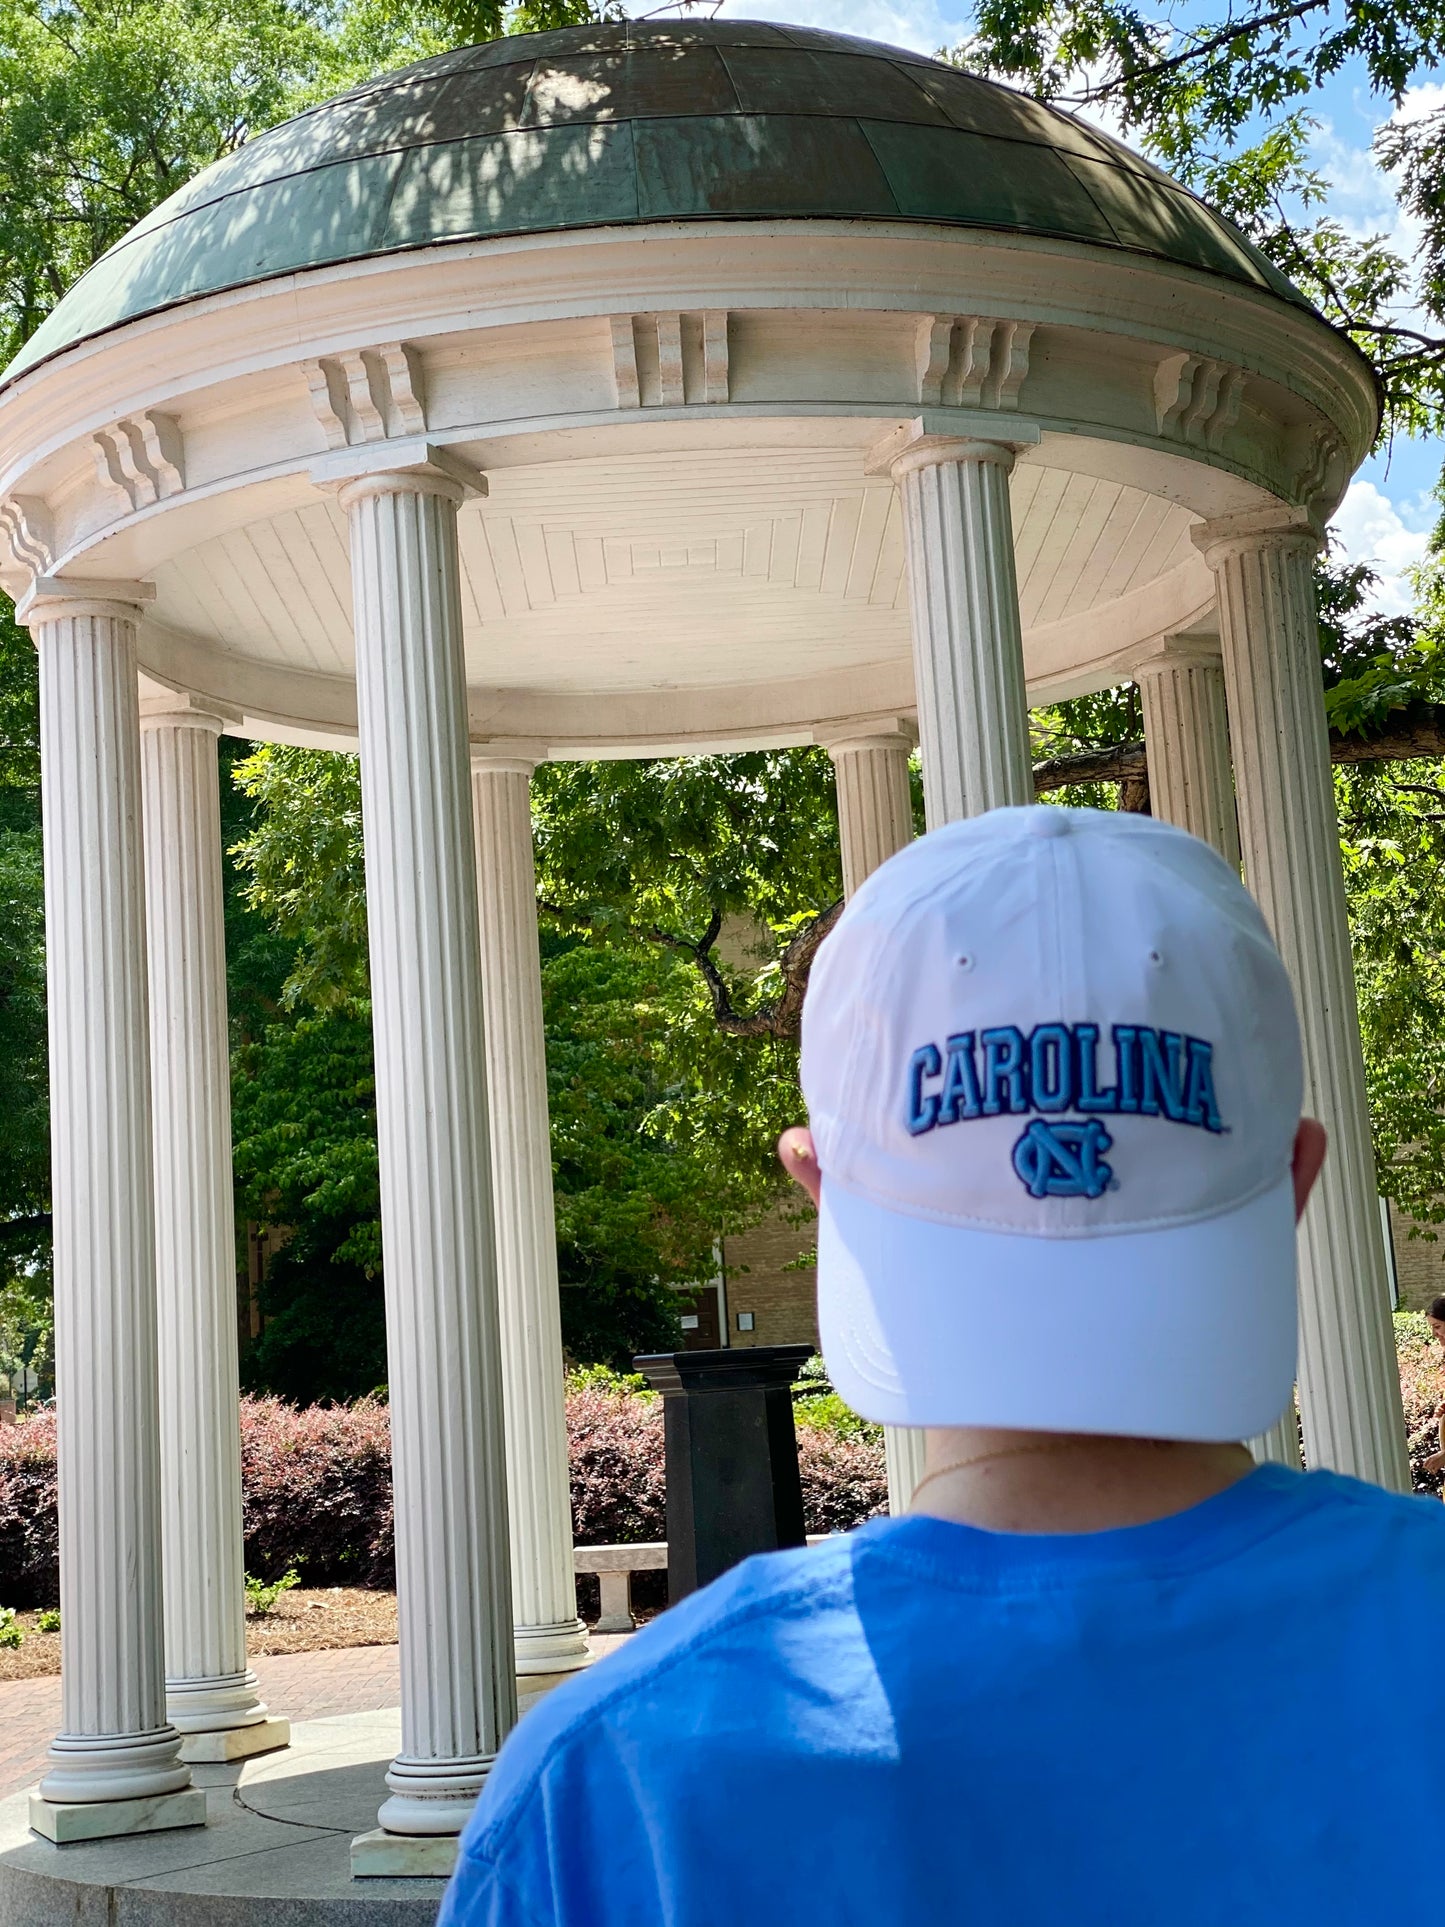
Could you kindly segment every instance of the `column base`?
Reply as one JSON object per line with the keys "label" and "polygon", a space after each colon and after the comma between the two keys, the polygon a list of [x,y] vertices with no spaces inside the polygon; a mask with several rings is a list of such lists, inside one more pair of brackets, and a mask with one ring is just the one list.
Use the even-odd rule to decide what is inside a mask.
{"label": "column base", "polygon": [[515,1670],[518,1677],[564,1673],[586,1668],[591,1662],[584,1622],[575,1619],[542,1626],[516,1626],[515,1631]]}
{"label": "column base", "polygon": [[377,1813],[380,1827],[390,1834],[412,1837],[458,1836],[465,1827],[496,1757],[491,1755],[454,1759],[426,1759],[400,1755],[393,1761],[385,1777],[390,1794]]}
{"label": "column base", "polygon": [[288,1747],[290,1743],[290,1721],[284,1718],[264,1717],[259,1721],[246,1725],[211,1731],[191,1732],[183,1735],[180,1751],[181,1761],[191,1764],[208,1764],[225,1763],[252,1757]]}
{"label": "column base", "polygon": [[34,1791],[29,1799],[29,1824],[32,1830],[58,1845],[206,1824],[206,1795],[197,1787],[154,1797],[67,1803],[50,1801]]}
{"label": "column base", "polygon": [[449,1878],[455,1868],[459,1843],[458,1834],[421,1836],[392,1834],[381,1827],[352,1838],[350,1852],[351,1872],[354,1879],[381,1878]]}
{"label": "column base", "polygon": [[151,1801],[189,1789],[191,1772],[179,1759],[180,1735],[168,1725],[142,1734],[106,1736],[57,1735],[49,1748],[48,1769],[37,1791],[46,1802],[59,1806],[115,1803],[130,1800]]}
{"label": "column base", "polygon": [[209,1733],[262,1723],[267,1717],[267,1709],[259,1697],[258,1682],[253,1672],[248,1669],[235,1674],[193,1678],[173,1678],[166,1680],[167,1717],[173,1727],[183,1735]]}

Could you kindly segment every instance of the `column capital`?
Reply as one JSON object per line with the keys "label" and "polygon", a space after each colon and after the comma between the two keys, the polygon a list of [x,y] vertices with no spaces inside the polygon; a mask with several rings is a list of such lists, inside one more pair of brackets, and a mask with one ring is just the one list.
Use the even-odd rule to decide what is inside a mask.
{"label": "column capital", "polygon": [[395,493],[436,494],[459,503],[471,497],[484,497],[488,492],[487,478],[478,467],[441,445],[418,438],[359,445],[334,451],[313,463],[309,477],[318,488],[338,493],[343,508],[368,495]]}
{"label": "column capital", "polygon": [[1010,469],[1018,449],[1038,444],[1042,433],[1037,423],[992,411],[976,410],[929,411],[905,422],[873,446],[866,460],[865,473],[897,479],[914,469],[951,462],[993,463]]}
{"label": "column capital", "polygon": [[229,727],[242,722],[241,712],[213,700],[182,691],[161,692],[141,698],[139,709],[141,730],[145,731],[168,727],[187,727],[207,731],[219,737]]}
{"label": "column capital", "polygon": [[1143,645],[1122,663],[1131,679],[1137,682],[1146,677],[1163,675],[1180,668],[1201,667],[1222,668],[1222,641],[1219,635],[1201,631],[1186,631],[1157,636]]}
{"label": "column capital", "polygon": [[470,741],[469,749],[470,764],[473,773],[514,772],[530,775],[538,765],[548,760],[549,745],[536,739],[486,739]]}
{"label": "column capital", "polygon": [[1211,569],[1217,569],[1233,556],[1267,550],[1292,550],[1314,556],[1323,545],[1323,533],[1309,511],[1280,504],[1258,510],[1250,510],[1204,522],[1191,531],[1192,540]]}
{"label": "column capital", "polygon": [[89,578],[65,575],[37,575],[16,603],[16,620],[33,629],[43,623],[79,615],[97,615],[134,622],[156,594],[154,583],[111,578]]}
{"label": "column capital", "polygon": [[889,749],[901,749],[905,755],[911,754],[918,742],[918,729],[914,722],[906,718],[872,719],[865,722],[843,725],[818,733],[817,740],[835,762],[842,756]]}

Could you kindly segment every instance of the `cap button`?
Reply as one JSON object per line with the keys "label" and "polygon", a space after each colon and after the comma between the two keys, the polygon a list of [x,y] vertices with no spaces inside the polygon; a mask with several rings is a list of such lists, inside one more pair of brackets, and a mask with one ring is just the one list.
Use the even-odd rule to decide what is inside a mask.
{"label": "cap button", "polygon": [[1031,815],[1030,828],[1032,835],[1048,838],[1061,837],[1071,833],[1072,821],[1070,810],[1059,806],[1036,806]]}

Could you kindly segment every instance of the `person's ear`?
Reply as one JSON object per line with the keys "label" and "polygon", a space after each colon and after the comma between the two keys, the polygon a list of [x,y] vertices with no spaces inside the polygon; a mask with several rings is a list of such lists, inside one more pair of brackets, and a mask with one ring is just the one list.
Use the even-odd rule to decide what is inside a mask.
{"label": "person's ear", "polygon": [[782,1134],[777,1145],[778,1158],[787,1174],[802,1187],[816,1207],[820,1201],[821,1175],[811,1131],[806,1127],[791,1127]]}
{"label": "person's ear", "polygon": [[1296,1222],[1302,1217],[1308,1199],[1324,1163],[1328,1147],[1328,1136],[1323,1124],[1312,1117],[1302,1117],[1295,1137],[1292,1164]]}

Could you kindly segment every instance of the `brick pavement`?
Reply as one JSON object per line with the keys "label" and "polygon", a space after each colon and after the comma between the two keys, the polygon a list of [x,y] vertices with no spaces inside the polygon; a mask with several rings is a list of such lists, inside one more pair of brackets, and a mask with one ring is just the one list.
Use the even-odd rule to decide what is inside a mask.
{"label": "brick pavement", "polygon": [[[387,1709],[399,1705],[398,1647],[392,1645],[254,1657],[252,1664],[264,1699],[272,1710],[297,1722],[348,1713]],[[60,1724],[60,1682],[56,1676],[0,1683],[0,1799],[31,1786],[42,1775],[49,1741]]]}
{"label": "brick pavement", "polygon": [[[400,1705],[398,1646],[390,1645],[260,1656],[251,1659],[263,1698],[272,1711],[297,1723],[337,1715],[388,1709]],[[60,1681],[56,1676],[0,1684],[0,1800],[33,1785],[43,1773],[47,1747],[60,1722]],[[625,1643],[626,1635],[592,1635],[588,1644],[597,1658]]]}
{"label": "brick pavement", "polygon": [[49,1740],[60,1724],[60,1680],[56,1676],[0,1683],[0,1799],[32,1785],[40,1777]]}

